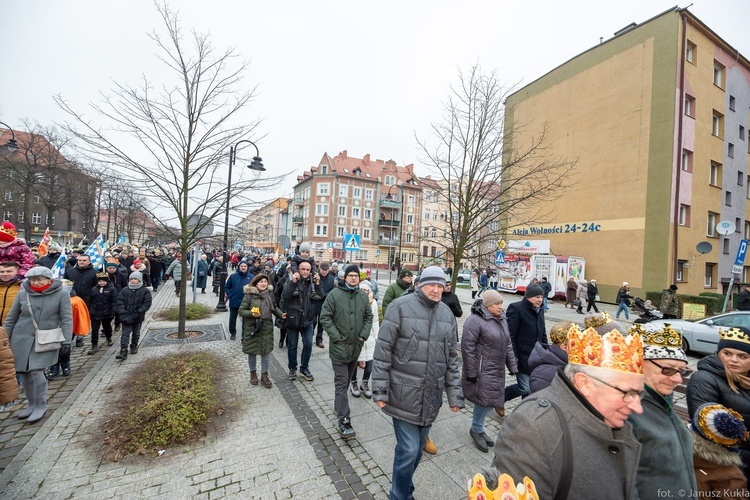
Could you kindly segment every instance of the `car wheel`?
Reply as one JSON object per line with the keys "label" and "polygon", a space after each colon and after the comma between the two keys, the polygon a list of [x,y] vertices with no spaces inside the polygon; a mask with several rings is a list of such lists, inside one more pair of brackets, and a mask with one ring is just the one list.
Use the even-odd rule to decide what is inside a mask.
{"label": "car wheel", "polygon": [[689,345],[687,341],[683,336],[682,343],[682,349],[687,355],[690,351]]}

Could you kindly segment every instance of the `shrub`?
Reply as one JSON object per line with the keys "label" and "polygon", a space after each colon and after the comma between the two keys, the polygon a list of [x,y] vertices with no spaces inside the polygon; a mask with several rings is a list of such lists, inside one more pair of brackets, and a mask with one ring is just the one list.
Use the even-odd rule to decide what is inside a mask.
{"label": "shrub", "polygon": [[[723,305],[723,296],[709,292],[704,292],[699,295],[691,295],[677,294],[678,303],[681,311],[682,309],[682,304],[686,302],[689,303],[702,304],[706,305],[706,315],[708,316],[720,313]],[[646,292],[646,299],[651,300],[653,305],[660,309],[662,292],[650,291],[652,292]],[[717,295],[722,298],[717,297],[713,295]]]}
{"label": "shrub", "polygon": [[107,447],[105,457],[115,461],[131,454],[156,454],[165,447],[187,443],[205,435],[206,424],[210,418],[223,412],[219,404],[217,385],[222,364],[216,356],[209,352],[175,354],[145,361],[142,368],[117,385],[125,388],[116,404],[119,409],[113,421],[107,423],[108,434],[105,440]]}
{"label": "shrub", "polygon": [[[213,315],[215,311],[213,308],[197,303],[190,303],[186,305],[185,320],[198,320],[207,318]],[[159,319],[171,321],[179,321],[179,306],[175,306],[158,312],[154,315]]]}

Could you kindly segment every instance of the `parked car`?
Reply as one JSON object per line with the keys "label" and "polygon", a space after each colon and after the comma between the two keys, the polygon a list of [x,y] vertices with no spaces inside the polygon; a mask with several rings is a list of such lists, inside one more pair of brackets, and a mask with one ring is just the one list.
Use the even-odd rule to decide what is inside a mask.
{"label": "parked car", "polygon": [[468,269],[461,269],[458,273],[457,279],[457,283],[469,283],[471,277],[472,271]]}
{"label": "parked car", "polygon": [[750,328],[750,311],[735,311],[694,321],[675,319],[662,319],[654,320],[644,325],[645,330],[661,329],[663,324],[669,324],[683,335],[683,349],[687,352],[692,351],[707,354],[716,353],[719,340],[719,329],[728,329],[734,327],[741,327]]}

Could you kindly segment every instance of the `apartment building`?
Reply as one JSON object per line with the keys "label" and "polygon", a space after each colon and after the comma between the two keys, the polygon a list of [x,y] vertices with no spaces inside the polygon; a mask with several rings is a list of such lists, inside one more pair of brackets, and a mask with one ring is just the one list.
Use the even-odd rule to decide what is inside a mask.
{"label": "apartment building", "polygon": [[[583,256],[586,260],[586,277],[597,279],[601,296],[613,301],[618,286],[626,280],[637,295],[677,283],[681,293],[723,292],[730,278],[740,239],[750,237],[747,208],[750,189],[748,154],[748,130],[750,126],[750,61],[687,9],[673,8],[641,23],[626,26],[609,39],[576,56],[511,95],[506,101],[506,135],[519,145],[546,127],[550,155],[577,161],[577,172],[565,190],[539,209],[553,213],[546,223],[529,226],[512,219],[500,221],[510,239],[548,239],[555,254]],[[732,232],[719,234],[717,223],[726,221]],[[696,250],[702,241],[712,244],[709,252]],[[750,281],[746,264],[738,280]]]}
{"label": "apartment building", "polygon": [[243,245],[246,249],[267,254],[282,254],[289,244],[289,240],[287,232],[289,208],[291,201],[288,197],[280,197],[251,212],[241,220],[238,226],[239,232],[245,240]]}

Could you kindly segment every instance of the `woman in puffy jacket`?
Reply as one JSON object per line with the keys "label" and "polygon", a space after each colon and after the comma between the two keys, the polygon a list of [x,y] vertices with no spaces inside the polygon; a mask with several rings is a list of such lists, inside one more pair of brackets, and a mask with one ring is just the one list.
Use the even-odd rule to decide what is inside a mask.
{"label": "woman in puffy jacket", "polygon": [[[750,329],[740,327],[725,331],[720,331],[720,339],[717,352],[702,359],[697,366],[698,370],[690,377],[687,389],[687,401],[689,415],[691,419],[700,406],[707,403],[716,403],[734,410],[740,414],[746,423],[750,421]],[[750,445],[745,441],[739,445],[740,455],[744,464],[746,477],[749,473],[750,459]]]}
{"label": "woman in puffy jacket", "polygon": [[361,393],[368,399],[372,397],[372,392],[369,386],[369,382],[372,370],[374,350],[375,350],[377,335],[380,327],[379,320],[378,303],[374,297],[374,293],[370,282],[366,280],[362,280],[359,285],[362,292],[367,294],[373,317],[371,331],[370,335],[365,342],[360,353],[358,360],[358,366],[364,369],[361,386],[357,382],[357,374],[358,370],[355,367],[351,380],[351,392],[354,397],[360,397]]}
{"label": "woman in puffy jacket", "polygon": [[475,445],[480,451],[487,452],[489,448],[494,446],[494,441],[487,437],[484,431],[484,420],[494,408],[499,415],[504,415],[505,367],[514,375],[519,373],[507,322],[502,306],[503,298],[499,292],[492,290],[486,290],[481,298],[475,301],[471,308],[471,313],[464,323],[461,342],[461,347],[463,362],[462,387],[465,399],[474,403],[473,417],[470,433]]}

